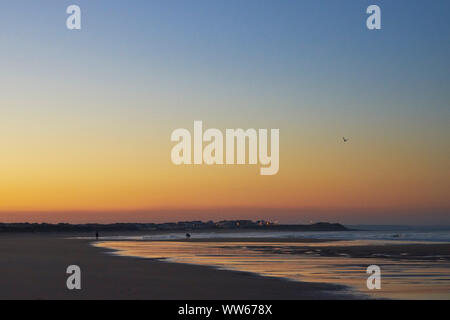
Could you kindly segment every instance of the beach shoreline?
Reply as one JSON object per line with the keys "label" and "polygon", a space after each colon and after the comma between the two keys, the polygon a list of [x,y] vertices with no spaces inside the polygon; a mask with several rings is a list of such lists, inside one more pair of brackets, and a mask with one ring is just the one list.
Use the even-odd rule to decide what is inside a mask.
{"label": "beach shoreline", "polygon": [[[277,255],[280,247],[284,256],[297,256],[301,259],[309,259],[310,254],[327,260],[346,256],[350,264],[357,264],[364,260],[364,264],[373,262],[386,263],[434,263],[439,260],[450,261],[450,243],[405,243],[392,241],[388,244],[366,244],[343,240],[275,238],[226,238],[153,240],[145,237],[149,233],[141,232],[132,232],[122,233],[110,232],[102,234],[99,240],[95,241],[95,235],[84,233],[0,233],[0,299],[70,299],[181,300],[292,300],[315,299],[362,299],[379,298],[350,284],[319,278],[315,282],[307,277],[292,279],[242,270],[211,265],[185,263],[168,259],[132,255],[113,248],[127,241],[139,243],[158,243],[176,246],[209,244],[219,248],[223,246],[242,246],[268,255]],[[80,265],[82,276],[82,289],[69,291],[66,286],[66,281],[69,276],[65,271],[69,265]],[[365,277],[365,268],[360,276]]]}
{"label": "beach shoreline", "polygon": [[[264,277],[249,273],[224,270],[203,266],[174,263],[141,258],[123,257],[111,254],[112,250],[99,248],[91,245],[93,241],[88,239],[73,239],[87,234],[1,234],[0,239],[0,288],[0,299],[25,299],[29,300],[66,299],[113,299],[186,300],[286,300],[309,299],[355,299],[364,297],[351,292],[344,286],[334,284],[297,282],[276,278]],[[67,275],[66,270],[69,265],[79,265],[82,271],[81,290],[68,290],[66,286]]]}
{"label": "beach shoreline", "polygon": [[[354,293],[376,299],[449,299],[450,243],[437,242],[420,242],[384,240],[367,240],[313,241],[301,239],[284,239],[262,238],[258,239],[238,238],[208,238],[210,239],[183,240],[179,241],[169,240],[106,240],[93,243],[93,245],[116,250],[112,253],[119,256],[142,257],[184,264],[209,266],[222,270],[230,270],[255,274],[262,276],[299,282],[337,284],[347,286]],[[376,265],[383,280],[383,290],[368,290],[367,283],[370,273],[367,267]]]}

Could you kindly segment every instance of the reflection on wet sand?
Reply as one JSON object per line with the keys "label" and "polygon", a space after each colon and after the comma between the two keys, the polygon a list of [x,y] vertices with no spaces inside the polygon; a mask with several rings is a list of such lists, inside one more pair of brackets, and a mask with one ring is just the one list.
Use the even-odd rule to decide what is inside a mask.
{"label": "reflection on wet sand", "polygon": [[[219,268],[257,273],[265,276],[280,277],[298,281],[333,283],[348,285],[362,293],[377,298],[416,299],[450,299],[450,244],[390,243],[386,241],[345,241],[314,243],[301,242],[293,243],[270,241],[265,242],[205,241],[201,242],[181,241],[110,241],[94,244],[98,246],[119,250],[114,254],[166,260],[173,262],[206,265]],[[373,264],[380,265],[382,272],[382,290],[368,290],[366,286],[367,275],[366,268]]]}

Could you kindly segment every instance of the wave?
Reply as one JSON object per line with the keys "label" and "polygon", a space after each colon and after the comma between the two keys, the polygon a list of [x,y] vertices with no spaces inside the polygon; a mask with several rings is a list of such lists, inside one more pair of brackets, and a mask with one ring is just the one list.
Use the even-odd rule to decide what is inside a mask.
{"label": "wave", "polygon": [[[376,231],[350,231],[328,232],[301,232],[297,231],[285,232],[258,231],[252,232],[203,232],[191,233],[191,239],[247,239],[257,238],[260,239],[303,239],[336,240],[383,240],[398,241],[429,242],[450,242],[450,231],[415,231],[396,231],[378,230]],[[117,240],[182,240],[186,239],[186,233],[171,233],[157,234],[138,236],[112,236],[102,237],[102,239]]]}

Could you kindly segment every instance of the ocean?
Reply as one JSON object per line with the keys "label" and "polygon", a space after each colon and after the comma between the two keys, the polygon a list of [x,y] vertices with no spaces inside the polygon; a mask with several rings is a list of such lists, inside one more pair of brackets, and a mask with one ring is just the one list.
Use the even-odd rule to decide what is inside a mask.
{"label": "ocean", "polygon": [[[220,269],[247,272],[269,277],[276,277],[291,281],[320,282],[339,284],[348,288],[342,292],[355,294],[363,298],[415,299],[450,299],[450,228],[437,227],[361,226],[351,226],[360,231],[328,232],[219,232],[191,233],[191,240],[185,241],[185,233],[171,233],[142,236],[103,238],[93,245],[115,250],[112,254],[124,256],[131,256],[161,260],[166,262],[204,265]],[[381,270],[381,290],[370,290],[367,286],[368,273],[366,268],[371,265],[378,265]],[[301,242],[306,239],[317,239],[321,242]]]}

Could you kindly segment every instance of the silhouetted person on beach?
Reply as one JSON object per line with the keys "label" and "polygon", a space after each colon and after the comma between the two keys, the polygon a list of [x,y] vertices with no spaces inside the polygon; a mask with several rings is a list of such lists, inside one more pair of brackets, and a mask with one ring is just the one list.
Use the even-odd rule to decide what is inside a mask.
{"label": "silhouetted person on beach", "polygon": [[98,240],[99,236],[99,233],[97,231],[95,235],[96,236],[96,240]]}

